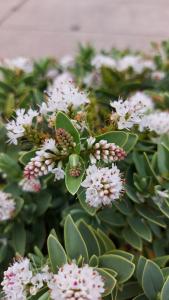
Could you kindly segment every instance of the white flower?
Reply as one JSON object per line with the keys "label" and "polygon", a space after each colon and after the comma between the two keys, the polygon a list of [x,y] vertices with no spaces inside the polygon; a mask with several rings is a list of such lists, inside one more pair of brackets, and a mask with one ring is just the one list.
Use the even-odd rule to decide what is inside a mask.
{"label": "white flower", "polygon": [[118,71],[125,71],[129,69],[130,68],[131,68],[137,73],[141,73],[142,71],[142,67],[140,63],[141,59],[141,57],[137,55],[127,55],[118,60],[118,62],[117,67]]}
{"label": "white flower", "polygon": [[115,109],[116,112],[113,111],[112,114],[112,120],[114,120],[114,117],[118,119],[117,120],[118,129],[122,129],[124,128],[128,129],[134,127],[132,126],[140,124],[145,112],[146,111],[145,106],[141,101],[131,101],[127,100],[123,101],[124,100],[120,99],[117,101],[111,102],[111,106]]}
{"label": "white flower", "polygon": [[35,274],[31,279],[30,283],[31,285],[30,290],[30,294],[32,295],[36,295],[39,290],[44,286],[44,283],[46,283],[50,281],[52,277],[52,275],[49,271],[49,270],[48,266],[45,266],[42,270],[41,272]]}
{"label": "white flower", "polygon": [[69,108],[69,107],[73,107],[75,109],[79,107],[88,103],[89,103],[89,100],[84,92],[79,91],[78,88],[76,88],[72,82],[66,81],[68,82],[62,82],[57,83],[49,96],[47,103],[43,103],[41,107],[40,111],[42,114],[46,114],[48,112],[52,112],[61,111],[68,112]]}
{"label": "white flower", "polygon": [[169,113],[167,112],[163,112],[157,111],[155,112],[145,116],[144,117],[142,120],[141,124],[140,122],[139,130],[142,131],[146,130],[153,131],[159,135],[169,133]]}
{"label": "white flower", "polygon": [[64,82],[73,82],[73,78],[71,73],[67,72],[63,72],[63,73],[56,76],[52,84],[53,85],[50,85],[48,89],[47,90],[47,91],[49,94],[53,92],[52,91],[56,88],[55,87],[57,88],[58,85],[63,83]]}
{"label": "white flower", "polygon": [[97,55],[92,59],[91,64],[93,66],[97,69],[100,69],[102,66],[114,69],[114,67],[115,69],[117,64],[116,60],[108,56],[100,54]]}
{"label": "white flower", "polygon": [[60,61],[60,65],[64,68],[62,69],[66,69],[73,66],[74,62],[74,58],[70,55],[66,55],[62,57]]}
{"label": "white flower", "polygon": [[55,153],[55,152],[59,151],[57,150],[56,141],[54,139],[50,138],[51,139],[46,139],[44,143],[41,148],[41,149],[45,151],[49,150]]}
{"label": "white flower", "polygon": [[33,71],[33,64],[31,60],[27,58],[23,57],[16,57],[18,58],[10,59],[5,59],[3,62],[4,66],[13,70],[18,69],[23,71],[27,73],[29,73]]}
{"label": "white flower", "polygon": [[26,178],[22,179],[19,183],[19,184],[22,188],[23,191],[30,192],[34,192],[36,193],[40,191],[41,189],[41,185],[39,179],[29,179]]}
{"label": "white flower", "polygon": [[36,156],[31,159],[29,163],[25,166],[24,172],[24,176],[28,179],[31,180],[36,178],[42,176],[46,175],[52,171],[55,165],[55,154],[47,152],[43,150],[41,150],[36,152]]}
{"label": "white flower", "polygon": [[15,203],[14,199],[13,199],[11,194],[0,191],[0,221],[4,221],[10,219],[14,211],[16,206]]}
{"label": "white flower", "polygon": [[133,105],[138,103],[141,102],[145,108],[145,111],[152,110],[154,107],[154,103],[151,97],[147,95],[143,92],[136,92],[136,93],[132,95],[129,99],[130,101]]}
{"label": "white flower", "polygon": [[55,176],[55,180],[59,180],[64,179],[65,173],[63,169],[59,166],[56,168],[55,168],[51,171]]}
{"label": "white flower", "polygon": [[51,292],[50,296],[52,300],[59,300],[57,299],[66,300],[70,299],[83,300],[100,300],[103,292],[104,292],[104,282],[100,274],[95,270],[87,265],[82,266],[84,267],[79,267],[73,262],[70,264],[66,264],[60,268],[57,274],[53,275],[53,279],[48,283],[48,287],[50,288]]}
{"label": "white flower", "polygon": [[16,111],[16,115],[15,120],[9,121],[6,126],[7,132],[8,130],[7,135],[9,139],[9,142],[15,144],[16,146],[18,142],[18,138],[20,138],[23,136],[24,136],[26,126],[31,126],[34,117],[38,116],[38,112],[31,109],[30,108],[26,114],[25,109],[19,109]]}
{"label": "white flower", "polygon": [[89,166],[86,172],[87,174],[85,180],[80,184],[87,189],[86,192],[86,201],[90,206],[95,207],[100,207],[106,205],[110,205],[114,200],[119,199],[123,190],[123,182],[121,178],[120,170],[113,163],[111,168],[106,167],[104,168],[99,168],[95,165]]}
{"label": "white flower", "polygon": [[91,149],[96,140],[94,137],[90,136],[87,140],[88,149]]}
{"label": "white flower", "polygon": [[155,66],[153,61],[149,59],[145,59],[138,55],[126,55],[118,60],[117,67],[118,71],[125,71],[129,69],[130,68],[132,68],[134,72],[138,73],[138,74],[142,73],[145,69],[155,70]]}
{"label": "white flower", "polygon": [[161,80],[165,78],[165,72],[161,71],[154,71],[154,73],[153,71],[151,75],[152,79],[157,80]]}
{"label": "white flower", "polygon": [[8,300],[25,300],[27,299],[26,286],[30,281],[32,276],[32,272],[30,269],[30,263],[29,259],[26,258],[16,262],[5,271],[3,280],[1,284],[3,287],[3,291],[5,295],[5,299]]}

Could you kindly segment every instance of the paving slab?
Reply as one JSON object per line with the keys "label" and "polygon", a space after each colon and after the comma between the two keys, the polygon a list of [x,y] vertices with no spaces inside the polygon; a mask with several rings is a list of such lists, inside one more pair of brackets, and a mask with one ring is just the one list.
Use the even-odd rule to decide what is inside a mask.
{"label": "paving slab", "polygon": [[[147,0],[147,2],[133,1],[114,1],[104,0],[106,1],[94,0],[69,0],[65,1],[61,0],[29,0],[6,21],[3,23],[2,28],[34,30],[40,31],[45,30],[59,32],[79,31],[83,33],[96,33],[109,34],[113,33],[118,34],[134,35],[141,34],[146,36],[149,35],[153,36],[154,35],[168,34],[169,14],[169,9],[166,8],[165,4],[158,2],[152,3],[151,1]],[[169,3],[167,6],[169,8]]]}
{"label": "paving slab", "polygon": [[68,53],[73,53],[77,47],[78,42],[84,43],[90,42],[99,49],[104,48],[108,49],[113,46],[122,48],[129,47],[136,49],[150,49],[150,41],[160,41],[169,38],[169,33],[168,29],[169,21],[169,0],[144,0],[140,1],[134,0],[0,0],[0,57],[8,56],[11,57],[20,55],[36,57],[51,55],[60,57]]}
{"label": "paving slab", "polygon": [[0,25],[1,23],[1,22],[5,21],[11,14],[18,9],[18,7],[24,3],[24,0],[0,0]]}
{"label": "paving slab", "polygon": [[[70,33],[64,33],[41,31],[30,31],[10,30],[6,31],[1,29],[0,32],[1,47],[0,48],[0,57],[12,57],[21,55],[36,58],[40,57],[47,56],[61,57],[69,53],[74,54],[77,49],[78,41],[85,44],[88,42],[92,43],[97,49],[103,49],[103,48],[108,50],[112,47],[117,47],[123,49],[126,47],[131,47],[137,50],[143,49],[149,52],[150,48],[150,42],[153,40],[149,37],[140,36],[120,35],[115,35],[88,33],[87,34],[83,33],[76,32]],[[163,40],[168,37],[164,35],[162,36],[155,36],[154,40],[158,41]]]}

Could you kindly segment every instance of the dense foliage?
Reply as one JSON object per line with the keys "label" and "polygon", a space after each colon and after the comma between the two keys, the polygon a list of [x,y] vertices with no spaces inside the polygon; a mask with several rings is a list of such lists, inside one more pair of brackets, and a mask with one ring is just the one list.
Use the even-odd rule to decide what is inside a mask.
{"label": "dense foliage", "polygon": [[0,251],[2,298],[15,300],[56,300],[60,299],[81,300],[123,300],[127,299],[144,300],[167,300],[169,292],[169,159],[169,43],[165,42],[160,45],[154,44],[151,55],[137,52],[112,50],[108,52],[103,51],[98,54],[91,46],[81,47],[75,57],[67,56],[60,60],[46,59],[36,62],[23,58],[2,61],[0,65],[0,174],[1,178],[0,205]]}

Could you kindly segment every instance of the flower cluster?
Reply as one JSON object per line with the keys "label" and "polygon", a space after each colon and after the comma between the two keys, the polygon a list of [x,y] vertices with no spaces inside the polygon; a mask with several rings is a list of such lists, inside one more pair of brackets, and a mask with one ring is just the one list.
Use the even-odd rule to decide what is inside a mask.
{"label": "flower cluster", "polygon": [[29,73],[33,71],[33,64],[31,60],[27,58],[23,57],[15,57],[17,58],[9,59],[4,59],[3,62],[4,67],[6,67],[13,70],[21,70],[25,72],[25,73]]}
{"label": "flower cluster", "polygon": [[120,198],[121,195],[123,191],[123,181],[121,177],[120,170],[113,163],[111,167],[112,168],[105,167],[103,168],[99,168],[95,165],[89,166],[86,172],[87,175],[84,181],[81,183],[82,187],[86,187],[86,202],[92,207],[96,207],[96,208],[109,205],[114,201]]}
{"label": "flower cluster", "polygon": [[13,199],[11,194],[0,191],[0,221],[5,221],[11,218],[13,213],[14,213],[15,209],[15,203],[14,199]]}
{"label": "flower cluster", "polygon": [[4,272],[4,276],[3,280],[1,284],[3,288],[3,292],[6,300],[26,300],[28,296],[32,295],[36,295],[39,290],[44,287],[48,287],[50,292],[50,296],[52,300],[59,300],[57,299],[65,300],[69,300],[73,299],[78,300],[100,300],[102,295],[104,291],[104,282],[101,276],[97,271],[85,264],[83,267],[78,267],[75,262],[69,263],[71,264],[66,264],[59,268],[58,273],[54,274],[50,272],[48,266],[46,266],[39,272],[34,273],[31,267],[29,259],[25,258],[17,261]]}
{"label": "flower cluster", "polygon": [[135,55],[129,54],[117,59],[115,59],[107,55],[99,54],[92,59],[91,64],[91,65],[97,69],[100,69],[102,66],[110,68],[118,71],[121,72],[127,71],[128,69],[132,69],[136,74],[140,74],[145,70],[147,69],[153,71],[155,70],[155,66],[154,62],[150,59],[146,59],[142,57],[139,55]]}
{"label": "flower cluster", "polygon": [[30,269],[30,263],[29,259],[26,258],[19,261],[17,261],[4,272],[4,276],[3,280],[1,284],[3,287],[3,291],[5,295],[5,299],[8,300],[26,300],[27,291],[26,288],[27,284],[31,282],[30,281],[32,277],[32,272]]}
{"label": "flower cluster", "polygon": [[145,115],[141,122],[139,127],[140,131],[142,131],[147,130],[152,131],[159,135],[169,133],[169,113],[167,112],[162,112],[156,111],[154,112],[150,113],[152,114]]}
{"label": "flower cluster", "polygon": [[71,81],[63,82],[57,81],[55,84],[54,88],[49,95],[47,102],[48,103],[43,102],[41,106],[40,111],[45,116],[48,112],[51,113],[58,111],[68,112],[68,110],[72,108],[76,109],[78,108],[82,105],[84,105],[89,103],[89,99],[88,99],[86,94],[75,87],[75,86]]}
{"label": "flower cluster", "polygon": [[18,138],[20,138],[24,136],[26,128],[31,126],[34,117],[38,116],[38,112],[31,109],[30,108],[26,114],[25,109],[19,109],[17,110],[16,111],[16,115],[15,120],[13,120],[7,123],[6,128],[8,130],[7,135],[9,139],[9,142],[15,144],[16,146],[18,142]]}
{"label": "flower cluster", "polygon": [[100,69],[102,66],[112,68],[112,69],[116,68],[117,63],[116,60],[108,56],[100,54],[96,55],[93,59],[92,58],[91,65],[97,69]]}
{"label": "flower cluster", "polygon": [[56,300],[60,299],[65,300],[100,300],[101,296],[104,291],[104,283],[102,278],[97,271],[87,265],[85,265],[81,268],[77,266],[73,261],[71,264],[66,264],[61,268],[59,269],[58,274],[54,275],[52,280],[48,284],[51,291],[51,296],[50,294],[52,300]]}
{"label": "flower cluster", "polygon": [[127,100],[123,101],[124,100],[120,99],[117,101],[115,101],[111,102],[111,105],[115,111],[112,112],[111,120],[115,123],[117,123],[118,129],[125,129],[123,128],[129,129],[133,127],[135,125],[139,125],[144,115],[146,110],[146,106],[138,99],[140,98],[135,98],[134,101]]}
{"label": "flower cluster", "polygon": [[41,189],[41,185],[39,179],[34,179],[36,178],[29,179],[26,178],[22,179],[19,183],[19,184],[21,187],[23,191],[28,192],[34,192],[36,193],[40,191]]}

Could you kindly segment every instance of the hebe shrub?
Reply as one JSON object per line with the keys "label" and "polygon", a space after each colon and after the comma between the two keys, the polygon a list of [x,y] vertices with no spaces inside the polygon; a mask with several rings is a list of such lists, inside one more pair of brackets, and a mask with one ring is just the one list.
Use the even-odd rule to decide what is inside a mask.
{"label": "hebe shrub", "polygon": [[1,122],[0,135],[0,164],[1,180],[0,203],[0,251],[2,298],[12,300],[36,299],[43,300],[73,299],[80,300],[123,300],[128,299],[143,300],[168,299],[169,287],[168,247],[169,241],[168,229],[169,223],[169,117],[168,111],[169,91],[168,41],[159,45],[153,44],[155,54],[149,56],[143,53],[134,53],[128,50],[120,51],[114,49],[108,53],[104,52],[97,54],[91,46],[80,47],[78,54],[73,58],[68,56],[59,61],[48,59],[35,62],[22,58],[2,61],[0,69],[1,73],[0,90]]}

